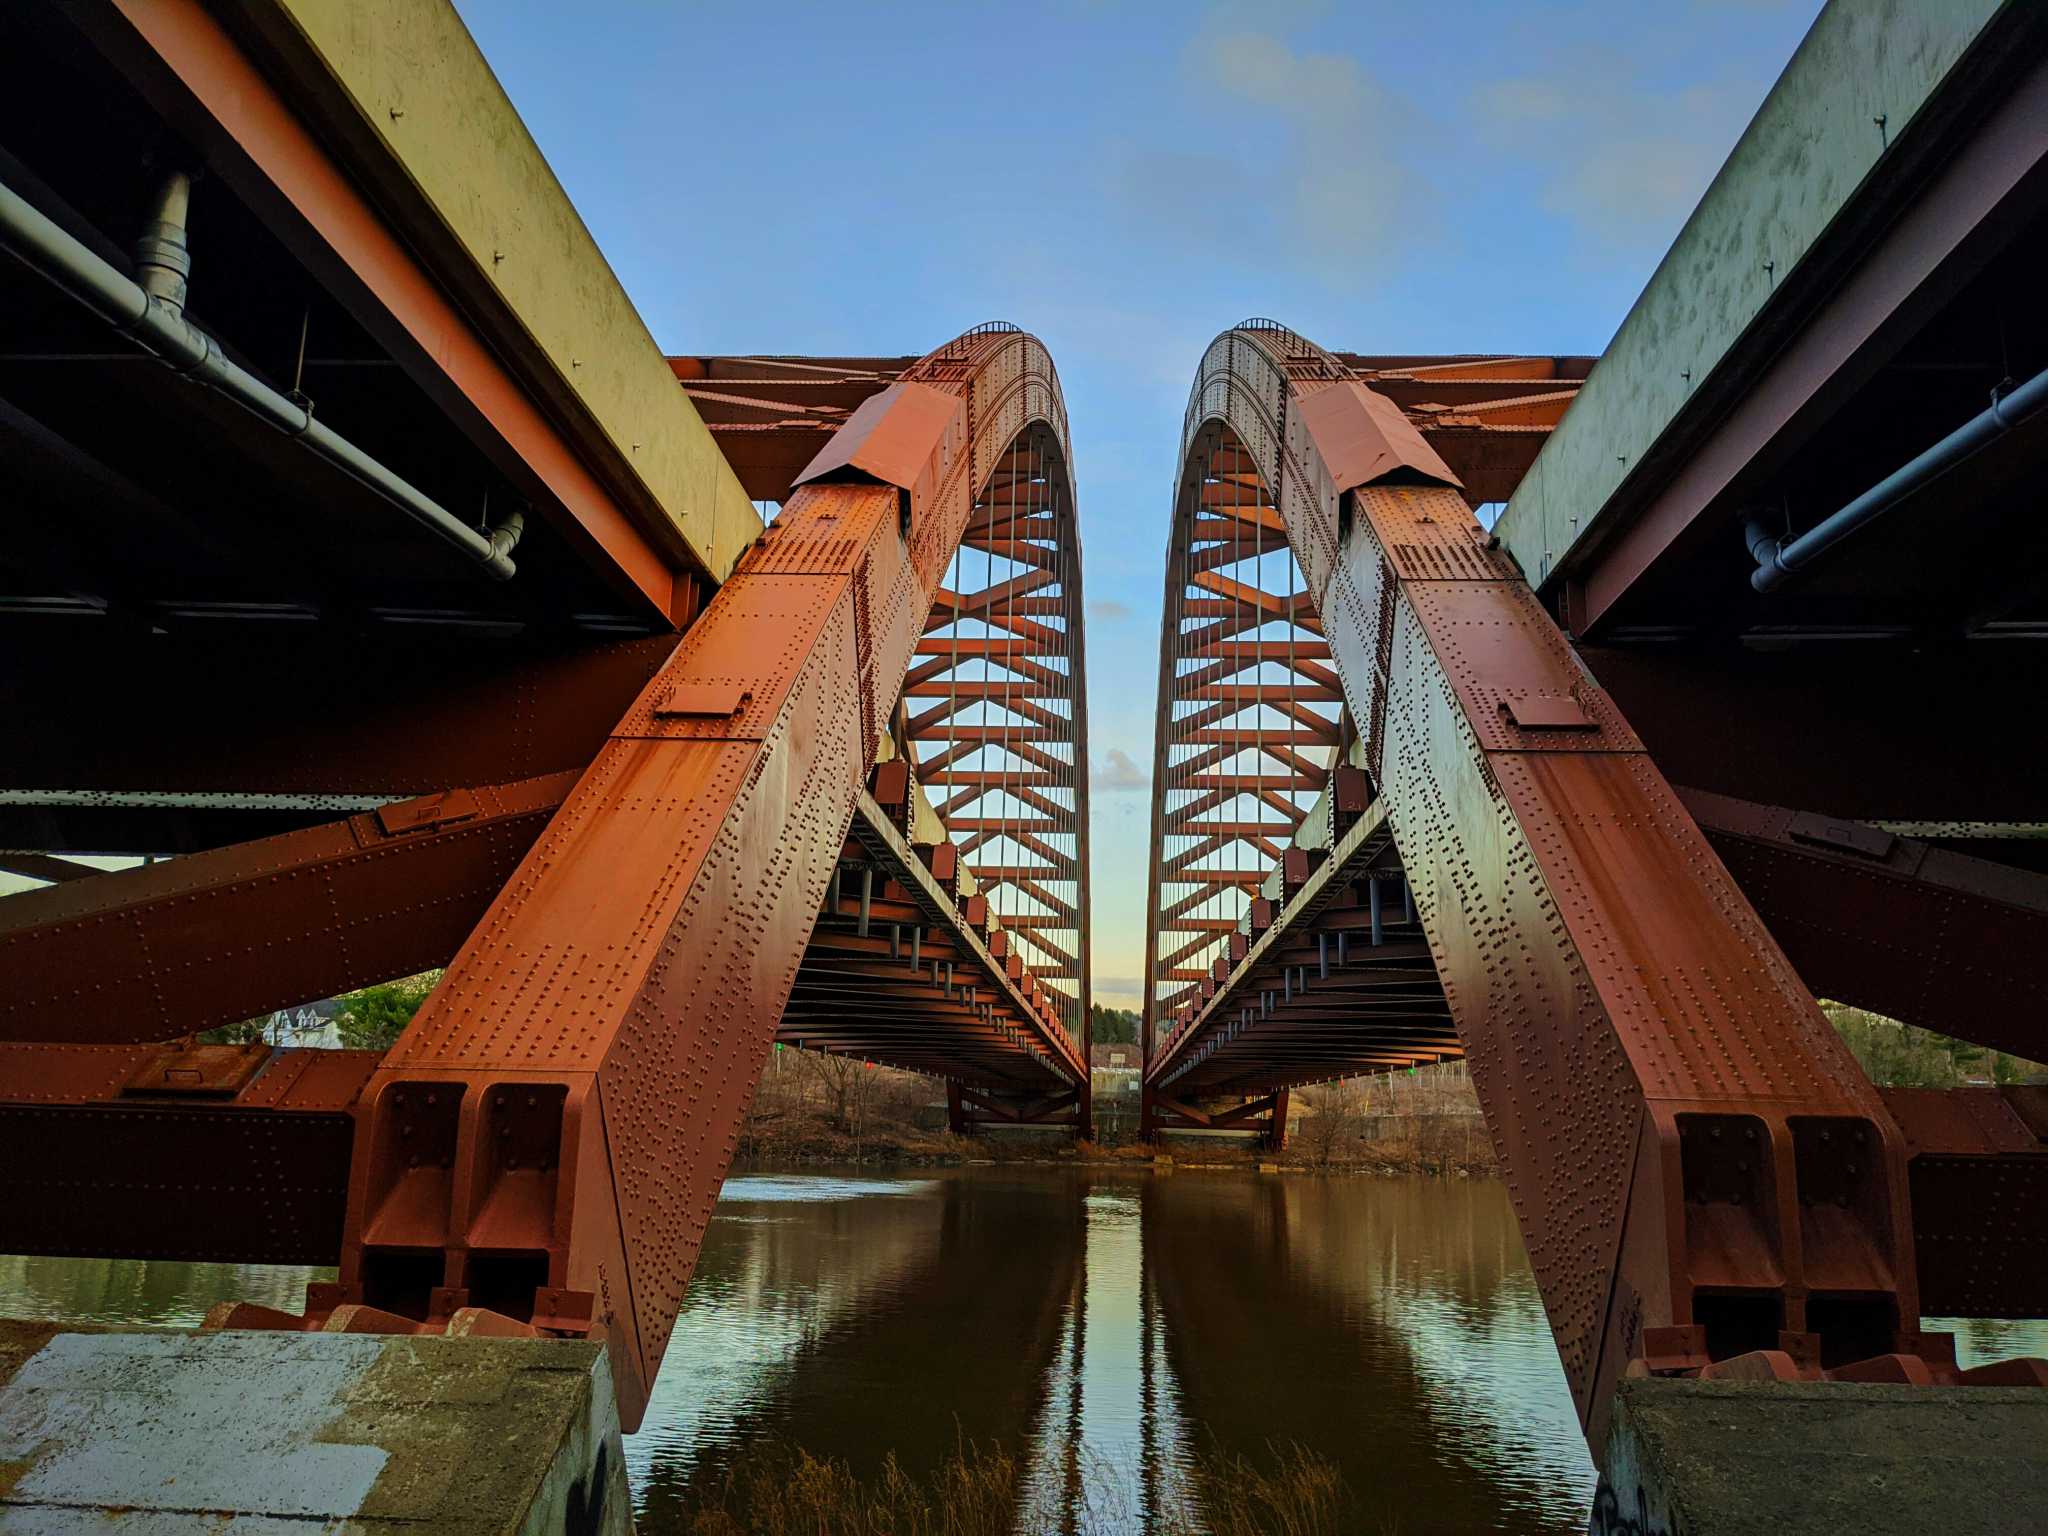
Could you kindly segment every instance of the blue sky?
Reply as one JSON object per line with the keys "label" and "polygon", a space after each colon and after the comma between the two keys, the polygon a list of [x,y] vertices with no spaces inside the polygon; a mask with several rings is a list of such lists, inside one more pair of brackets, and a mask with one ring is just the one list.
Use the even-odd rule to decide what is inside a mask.
{"label": "blue sky", "polygon": [[1089,624],[1096,995],[1133,1005],[1141,961],[1161,569],[1180,418],[1193,368],[1210,337],[1247,315],[1268,315],[1335,349],[1402,352],[1598,352],[1820,8],[1815,0],[1653,0],[1215,5],[1052,0],[1045,4],[688,4],[675,0],[457,0],[459,10],[658,341],[667,351],[916,354],[987,318],[1016,321],[1046,341],[1064,380],[1079,477]]}

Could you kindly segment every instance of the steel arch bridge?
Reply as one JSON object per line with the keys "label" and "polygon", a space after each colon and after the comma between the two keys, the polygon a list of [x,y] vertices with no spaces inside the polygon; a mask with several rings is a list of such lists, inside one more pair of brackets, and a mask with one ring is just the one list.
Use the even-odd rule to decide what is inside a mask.
{"label": "steel arch bridge", "polygon": [[1341,357],[1268,320],[1225,331],[1205,353],[1189,399],[1168,551],[1160,666],[1143,1080],[1146,1130],[1259,1127],[1283,1137],[1290,1086],[1462,1056],[1469,1064],[1580,1415],[1597,1456],[1605,1446],[1615,1384],[1626,1374],[2017,1383],[2043,1380],[2039,1361],[1957,1371],[1947,1337],[1923,1335],[1907,1139],[1700,827],[1616,705],[1473,509],[1506,499],[1585,374],[1585,359]]}
{"label": "steel arch bridge", "polygon": [[[945,1077],[960,1128],[982,1121],[1089,1126],[1087,764],[1081,573],[1071,449],[1057,374],[1042,344],[1014,326],[993,323],[855,381],[852,400],[753,446],[756,484],[783,508],[682,632],[583,653],[500,701],[518,728],[580,764],[507,783],[447,783],[334,820],[10,897],[0,909],[0,1131],[13,1167],[55,1156],[76,1170],[69,1198],[18,1197],[6,1226],[11,1251],[339,1264],[338,1282],[313,1286],[303,1318],[240,1305],[217,1319],[223,1326],[593,1337],[607,1342],[625,1427],[638,1424],[765,1055],[774,1041]],[[446,975],[388,1054],[196,1045],[195,1033],[263,1011],[445,963]],[[727,402],[757,399],[763,362],[721,359]],[[208,1168],[240,1161],[251,1186],[233,1201],[207,1198]],[[591,720],[591,694],[617,700],[615,722]],[[167,1170],[154,1189],[133,1183],[138,1164]],[[183,797],[139,801],[177,816]]]}

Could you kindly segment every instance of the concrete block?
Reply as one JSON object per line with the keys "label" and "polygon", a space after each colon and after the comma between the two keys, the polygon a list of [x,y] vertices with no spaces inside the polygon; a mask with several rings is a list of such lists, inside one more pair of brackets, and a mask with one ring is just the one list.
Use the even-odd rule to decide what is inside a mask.
{"label": "concrete block", "polygon": [[1921,1536],[1930,1532],[1995,1536],[2035,1536],[2048,1526],[2048,1392],[2037,1388],[1939,1388],[1818,1382],[1788,1384],[1652,1379],[1621,1383],[1590,1529],[1593,1536],[1777,1536],[1785,1531],[1854,1532],[1859,1536]]}
{"label": "concrete block", "polygon": [[585,1342],[248,1331],[114,1330],[0,1321],[0,1532],[38,1536],[107,1531],[162,1536],[198,1530],[246,1536],[315,1531],[628,1535],[633,1527],[618,1423],[604,1346]]}

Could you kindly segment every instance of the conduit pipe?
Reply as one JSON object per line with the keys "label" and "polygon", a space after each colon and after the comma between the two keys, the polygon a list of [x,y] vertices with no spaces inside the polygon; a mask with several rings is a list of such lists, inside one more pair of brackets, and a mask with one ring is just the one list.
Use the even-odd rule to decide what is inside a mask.
{"label": "conduit pipe", "polygon": [[190,182],[179,173],[166,182],[154,218],[137,247],[140,285],[60,228],[4,183],[0,183],[0,245],[186,378],[216,390],[291,437],[478,562],[493,578],[509,580],[517,570],[510,556],[523,531],[523,516],[516,511],[491,530],[477,530],[419,490],[403,477],[315,419],[308,407],[278,392],[228,358],[215,340],[185,319],[183,309],[190,259],[183,232]]}
{"label": "conduit pipe", "polygon": [[1757,592],[1772,592],[1896,504],[2048,406],[2048,370],[1993,398],[1992,405],[1795,540],[1782,541],[1759,516],[1751,516],[1744,525],[1748,550],[1759,565],[1750,578]]}

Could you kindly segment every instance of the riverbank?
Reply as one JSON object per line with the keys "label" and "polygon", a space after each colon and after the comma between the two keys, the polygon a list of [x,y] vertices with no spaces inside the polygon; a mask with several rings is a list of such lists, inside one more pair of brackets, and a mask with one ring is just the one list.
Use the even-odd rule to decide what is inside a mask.
{"label": "riverbank", "polygon": [[1173,1167],[1182,1169],[1488,1177],[1497,1172],[1489,1139],[1462,1068],[1435,1068],[1410,1076],[1320,1085],[1295,1094],[1288,1146],[1275,1153],[1247,1135],[1170,1133],[1155,1145],[1136,1140],[1136,1096],[1120,1074],[1097,1074],[1096,1141],[1078,1141],[1058,1129],[1001,1128],[963,1137],[946,1130],[944,1105],[930,1079],[836,1058],[784,1050],[764,1073],[740,1135],[735,1171],[764,1172],[830,1167],[915,1167],[997,1163]]}

